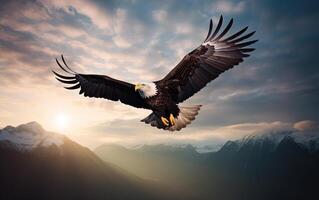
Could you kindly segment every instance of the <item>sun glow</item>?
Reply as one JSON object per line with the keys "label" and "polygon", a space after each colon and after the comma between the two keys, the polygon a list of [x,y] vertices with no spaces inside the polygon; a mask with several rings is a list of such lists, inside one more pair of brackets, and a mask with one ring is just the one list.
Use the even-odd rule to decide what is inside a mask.
{"label": "sun glow", "polygon": [[56,128],[60,130],[64,130],[68,128],[69,126],[69,119],[68,115],[64,114],[65,113],[61,113],[55,116],[55,121],[54,119],[56,127]]}

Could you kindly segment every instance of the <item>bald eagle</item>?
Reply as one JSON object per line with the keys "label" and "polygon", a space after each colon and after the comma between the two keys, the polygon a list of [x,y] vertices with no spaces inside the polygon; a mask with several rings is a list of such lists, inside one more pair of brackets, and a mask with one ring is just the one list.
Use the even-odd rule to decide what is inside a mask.
{"label": "bald eagle", "polygon": [[70,87],[64,87],[71,90],[80,88],[79,94],[89,97],[103,98],[114,101],[119,101],[125,104],[138,108],[150,109],[152,113],[141,121],[163,130],[176,131],[180,130],[190,124],[198,113],[201,105],[183,106],[179,104],[195,94],[204,87],[211,81],[215,79],[222,73],[243,61],[243,57],[249,57],[249,53],[255,49],[247,47],[258,40],[244,41],[252,36],[256,31],[242,35],[249,28],[247,27],[227,37],[224,37],[234,23],[232,18],[221,33],[219,33],[223,22],[223,17],[221,16],[216,28],[213,33],[213,22],[211,19],[207,36],[203,43],[198,47],[186,55],[165,77],[160,80],[149,83],[141,83],[133,84],[104,75],[81,74],[74,71],[68,66],[62,54],[63,67],[56,58],[57,65],[67,74],[63,75],[53,71],[57,80],[65,84],[74,84]]}

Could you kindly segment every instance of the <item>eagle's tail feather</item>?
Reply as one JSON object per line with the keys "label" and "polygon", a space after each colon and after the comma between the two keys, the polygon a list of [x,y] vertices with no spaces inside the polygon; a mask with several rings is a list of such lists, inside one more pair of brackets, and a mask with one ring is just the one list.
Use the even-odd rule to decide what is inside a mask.
{"label": "eagle's tail feather", "polygon": [[188,106],[179,106],[180,111],[176,119],[175,120],[175,125],[169,127],[163,126],[163,125],[159,117],[158,117],[153,113],[150,114],[150,115],[143,119],[141,121],[156,127],[160,129],[162,129],[172,131],[178,131],[185,127],[193,121],[198,113],[200,109],[201,105],[192,105]]}

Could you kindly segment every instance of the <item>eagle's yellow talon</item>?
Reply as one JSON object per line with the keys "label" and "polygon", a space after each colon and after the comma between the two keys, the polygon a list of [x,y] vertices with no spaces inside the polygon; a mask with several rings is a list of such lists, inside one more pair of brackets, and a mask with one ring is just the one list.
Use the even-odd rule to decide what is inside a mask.
{"label": "eagle's yellow talon", "polygon": [[166,126],[169,126],[169,122],[165,117],[161,117],[161,119],[162,123]]}
{"label": "eagle's yellow talon", "polygon": [[169,119],[172,126],[176,125],[175,124],[175,119],[173,115],[174,114],[170,114]]}

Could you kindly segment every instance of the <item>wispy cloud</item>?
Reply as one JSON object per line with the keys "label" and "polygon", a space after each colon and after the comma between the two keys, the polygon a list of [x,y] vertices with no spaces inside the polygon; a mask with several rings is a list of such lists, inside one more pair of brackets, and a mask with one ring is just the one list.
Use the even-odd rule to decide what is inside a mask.
{"label": "wispy cloud", "polygon": [[212,4],[212,9],[219,12],[223,13],[228,14],[240,13],[244,11],[246,7],[246,2],[244,1],[235,2],[226,0],[221,0],[223,1],[217,1]]}

